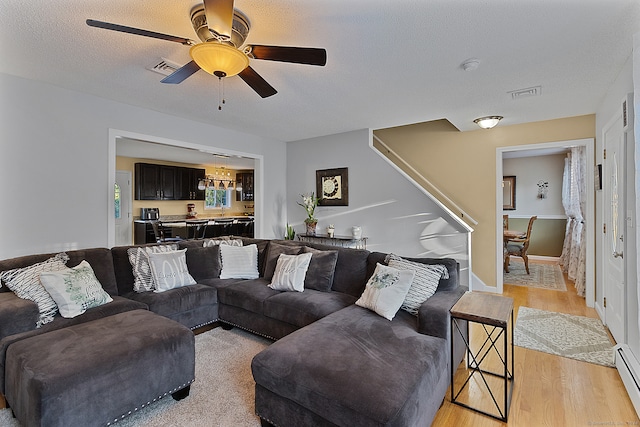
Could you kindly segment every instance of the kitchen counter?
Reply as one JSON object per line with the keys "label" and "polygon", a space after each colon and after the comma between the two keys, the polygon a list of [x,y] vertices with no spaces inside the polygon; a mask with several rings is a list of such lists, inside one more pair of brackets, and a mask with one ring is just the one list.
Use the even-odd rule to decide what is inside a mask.
{"label": "kitchen counter", "polygon": [[[160,218],[164,228],[166,237],[179,237],[186,239],[193,237],[194,230],[187,225],[192,222],[208,221],[205,233],[205,237],[210,238],[231,235],[235,236],[254,237],[254,216],[230,216],[190,219],[173,217],[169,216]],[[138,218],[134,220],[134,244],[155,243],[155,236],[152,225],[153,220],[142,220]]]}

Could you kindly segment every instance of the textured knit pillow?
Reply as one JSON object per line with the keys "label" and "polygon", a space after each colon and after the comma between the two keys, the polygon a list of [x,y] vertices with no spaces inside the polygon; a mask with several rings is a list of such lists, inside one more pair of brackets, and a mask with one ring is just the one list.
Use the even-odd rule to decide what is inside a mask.
{"label": "textured knit pillow", "polygon": [[389,266],[402,270],[411,270],[415,272],[413,281],[401,308],[406,311],[417,316],[420,306],[436,292],[440,279],[448,279],[448,272],[445,266],[440,264],[433,264],[433,265],[410,261],[393,254],[388,254],[385,260]]}
{"label": "textured knit pillow", "polygon": [[222,269],[220,275],[221,279],[235,278],[248,279],[259,278],[258,265],[258,251],[256,243],[250,245],[238,247],[229,245],[220,245],[220,250],[222,262]]}
{"label": "textured knit pillow", "polygon": [[179,287],[196,284],[196,282],[189,273],[186,261],[186,253],[187,249],[184,249],[175,251],[154,253],[149,253],[149,261],[155,285],[155,292],[162,292]]}
{"label": "textured knit pillow", "polygon": [[264,277],[266,280],[271,281],[280,255],[283,254],[292,255],[296,255],[300,253],[302,249],[299,245],[285,245],[273,242],[269,242],[267,249],[265,258]]}
{"label": "textured knit pillow", "polygon": [[312,253],[303,253],[305,254],[293,255],[281,254],[278,259],[271,283],[268,285],[271,289],[285,291],[294,291],[303,292],[304,288],[305,276],[312,257]]}
{"label": "textured knit pillow", "polygon": [[37,304],[40,315],[35,327],[39,327],[52,321],[57,311],[57,305],[40,281],[40,274],[43,272],[63,270],[67,268],[65,264],[69,258],[66,253],[60,253],[45,261],[26,267],[5,271],[0,274],[0,278],[15,295],[23,299],[31,300]]}
{"label": "textured knit pillow", "polygon": [[61,315],[66,318],[72,318],[84,313],[87,309],[105,304],[114,301],[111,297],[102,287],[89,263],[84,259],[80,264],[75,267],[53,272],[44,272],[40,275],[40,279],[45,288],[51,295],[57,304]]}
{"label": "textured knit pillow", "polygon": [[243,241],[240,239],[225,239],[221,238],[219,239],[207,239],[203,241],[203,247],[208,247],[220,245],[241,246],[243,246]]}
{"label": "textured knit pillow", "polygon": [[304,253],[311,253],[312,257],[304,283],[305,288],[326,292],[331,291],[332,287],[335,269],[338,258],[338,251],[332,250],[319,250],[306,246],[302,249]]}
{"label": "textured knit pillow", "polygon": [[373,274],[366,284],[364,292],[355,304],[362,307],[367,308],[388,319],[392,320],[400,308],[411,285],[414,275],[413,270],[400,270],[377,263],[376,268]]}
{"label": "textured knit pillow", "polygon": [[151,270],[149,263],[149,254],[152,253],[174,251],[178,249],[177,244],[170,244],[168,245],[161,245],[129,248],[127,251],[128,257],[133,269],[134,281],[133,289],[137,292],[145,292],[155,290],[155,287]]}

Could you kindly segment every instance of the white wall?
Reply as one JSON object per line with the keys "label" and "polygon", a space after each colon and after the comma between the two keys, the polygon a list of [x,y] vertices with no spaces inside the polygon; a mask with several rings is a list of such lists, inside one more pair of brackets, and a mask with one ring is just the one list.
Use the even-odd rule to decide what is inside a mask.
{"label": "white wall", "polygon": [[113,185],[109,180],[109,131],[115,129],[167,139],[261,155],[264,159],[264,195],[261,237],[275,237],[275,232],[285,220],[284,204],[286,183],[286,143],[179,118],[12,76],[0,74],[0,259],[21,255],[108,245],[108,195]]}
{"label": "white wall", "polygon": [[[633,68],[640,70],[640,64],[630,56],[617,78],[612,85],[596,112],[596,148],[595,152],[596,164],[603,162],[603,128],[617,115],[621,115],[621,104],[624,97],[634,91]],[[635,227],[637,226],[634,220],[633,228],[627,228],[625,235],[625,251],[627,291],[627,342],[635,353],[636,357],[640,357],[640,333],[638,328],[637,277],[635,261],[637,257],[637,243]],[[603,308],[604,289],[603,284],[603,257],[602,250],[605,246],[602,233],[597,233],[596,256],[596,304]],[[627,171],[627,215],[635,219],[635,192],[633,187],[635,180],[635,171],[630,167]],[[596,191],[596,224],[603,224],[603,211],[605,203],[602,197],[603,191]],[[627,152],[628,156],[634,157],[634,145],[631,138]],[[640,44],[636,42],[635,47],[636,51],[640,48]],[[638,113],[638,109],[636,104],[636,118]],[[640,90],[637,86],[636,93]]]}
{"label": "white wall", "polygon": [[[503,176],[516,176],[516,210],[504,210],[502,214],[507,214],[511,217],[526,218],[536,215],[540,218],[565,218],[564,209],[562,205],[562,179],[565,155],[560,154],[556,155],[540,156],[521,158],[509,158],[503,160]],[[546,199],[537,199],[539,181],[545,181],[549,183]]]}
{"label": "white wall", "polygon": [[[463,273],[468,271],[467,248],[467,235],[444,219],[447,214],[377,154],[369,146],[371,135],[368,129],[287,143],[287,218],[298,234],[304,231],[305,210],[296,203],[301,200],[300,195],[316,190],[315,170],[348,167],[349,206],[317,207],[316,214],[319,230],[323,230],[330,222],[336,226],[336,234],[350,234],[352,225],[361,225],[364,236],[368,237],[367,249],[372,251],[391,252],[404,256],[452,257],[460,262]],[[432,239],[436,234],[446,235],[446,238]],[[461,283],[468,274],[461,274]]]}

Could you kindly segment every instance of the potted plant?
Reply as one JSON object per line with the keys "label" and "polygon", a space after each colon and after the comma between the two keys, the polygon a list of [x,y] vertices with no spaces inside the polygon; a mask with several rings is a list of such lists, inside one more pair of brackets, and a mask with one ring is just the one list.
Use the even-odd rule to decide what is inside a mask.
{"label": "potted plant", "polygon": [[314,216],[314,211],[318,204],[318,199],[312,191],[310,194],[305,194],[301,195],[302,199],[302,203],[298,202],[298,204],[304,208],[307,214],[307,217],[304,221],[306,225],[306,233],[310,235],[316,235],[316,227],[318,220]]}
{"label": "potted plant", "polygon": [[286,227],[285,240],[294,240],[295,238],[295,232],[292,226],[290,226],[287,222]]}

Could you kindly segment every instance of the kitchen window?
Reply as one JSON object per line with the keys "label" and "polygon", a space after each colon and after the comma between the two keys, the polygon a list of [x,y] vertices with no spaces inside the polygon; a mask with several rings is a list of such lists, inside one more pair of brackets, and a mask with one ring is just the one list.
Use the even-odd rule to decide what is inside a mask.
{"label": "kitchen window", "polygon": [[207,188],[205,191],[205,209],[226,208],[231,208],[231,203],[232,189],[223,189]]}

